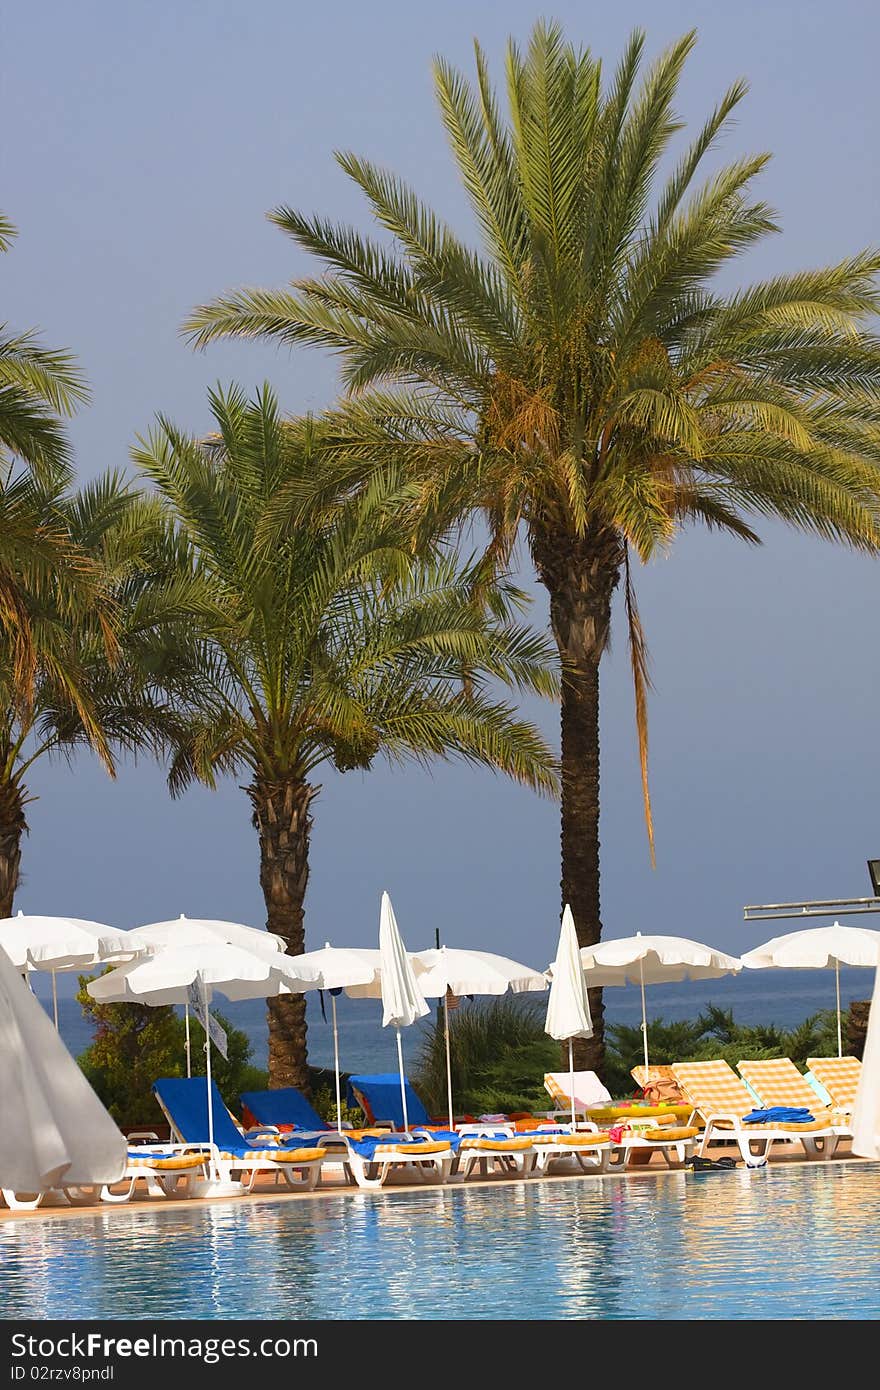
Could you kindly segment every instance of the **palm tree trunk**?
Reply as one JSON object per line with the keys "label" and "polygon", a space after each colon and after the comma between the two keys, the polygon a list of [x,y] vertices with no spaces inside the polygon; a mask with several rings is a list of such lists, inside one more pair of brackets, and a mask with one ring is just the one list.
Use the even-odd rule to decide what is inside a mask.
{"label": "palm tree trunk", "polygon": [[[535,528],[531,538],[533,553],[540,578],[549,591],[551,624],[562,662],[561,723],[561,798],[562,904],[571,906],[580,946],[590,946],[601,939],[600,886],[600,789],[599,674],[601,657],[608,644],[612,596],[619,579],[623,555],[615,533],[591,530],[584,537]],[[594,1030],[593,1038],[575,1040],[575,1067],[604,1072],[604,1011],[601,988],[589,991]]]}
{"label": "palm tree trunk", "polygon": [[[266,905],[268,930],[281,936],[289,953],[296,955],[305,951],[304,904],[309,872],[310,803],[319,789],[293,776],[274,782],[257,776],[248,790],[253,809],[253,821],[259,835],[260,853],[260,879]],[[272,1087],[293,1086],[309,1094],[305,997],[295,994],[268,1000],[269,1050],[269,1080]]]}
{"label": "palm tree trunk", "polygon": [[0,782],[0,918],[10,917],[13,912],[15,893],[18,885],[21,854],[21,838],[28,829],[24,812],[25,798],[21,787],[14,781]]}

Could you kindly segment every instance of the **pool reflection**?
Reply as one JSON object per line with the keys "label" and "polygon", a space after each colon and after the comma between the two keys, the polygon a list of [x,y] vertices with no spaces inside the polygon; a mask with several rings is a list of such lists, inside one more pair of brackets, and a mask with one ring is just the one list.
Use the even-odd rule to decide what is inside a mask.
{"label": "pool reflection", "polygon": [[874,1233],[880,1220],[880,1167],[834,1165],[705,1174],[615,1175],[570,1182],[349,1194],[299,1202],[213,1203],[200,1208],[127,1209],[70,1219],[0,1222],[0,1305],[4,1317],[87,1318],[603,1318],[877,1317],[880,1313],[880,1255]]}

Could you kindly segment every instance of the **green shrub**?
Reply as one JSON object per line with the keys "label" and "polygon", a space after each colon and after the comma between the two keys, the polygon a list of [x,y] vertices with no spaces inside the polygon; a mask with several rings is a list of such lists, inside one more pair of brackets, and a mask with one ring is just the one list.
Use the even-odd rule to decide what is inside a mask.
{"label": "green shrub", "polygon": [[[483,1113],[546,1110],[552,1105],[542,1083],[545,1072],[559,1069],[559,1045],[544,1032],[545,1007],[504,995],[488,1004],[477,1003],[464,1005],[450,1012],[450,1050],[455,1113]],[[447,1105],[446,1058],[442,1012],[439,1020],[426,1030],[414,1083],[432,1115],[445,1116]]]}
{"label": "green shrub", "polygon": [[[185,1024],[171,1006],[154,1007],[137,1003],[106,1004],[93,1000],[85,988],[92,977],[82,976],[77,999],[94,1025],[94,1040],[78,1059],[81,1069],[114,1119],[123,1127],[154,1128],[166,1121],[150,1089],[156,1078],[185,1076]],[[234,1112],[239,1114],[239,1096],[242,1091],[265,1089],[268,1083],[266,1072],[250,1064],[251,1044],[245,1033],[232,1027],[218,1011],[212,1010],[228,1036],[228,1060],[212,1048],[212,1071],[223,1098]],[[192,1067],[195,1074],[204,1074],[204,1033],[200,1025],[191,1018]]]}

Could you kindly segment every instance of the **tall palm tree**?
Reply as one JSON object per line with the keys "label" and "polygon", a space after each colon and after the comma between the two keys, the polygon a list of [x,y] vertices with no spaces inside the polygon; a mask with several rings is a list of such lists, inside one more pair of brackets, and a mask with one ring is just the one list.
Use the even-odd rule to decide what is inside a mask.
{"label": "tall palm tree", "polygon": [[[735,82],[663,179],[659,171],[680,124],[672,109],[682,69],[696,39],[688,33],[642,73],[644,36],[635,32],[609,81],[596,58],[567,44],[557,26],[538,24],[524,56],[512,41],[507,49],[507,115],[503,115],[478,46],[475,86],[443,60],[435,62],[436,90],[447,135],[483,241],[472,250],[397,177],[350,153],[337,159],[366,196],[382,240],[280,206],[270,219],[325,263],[322,275],[280,291],[241,289],[193,312],[186,327],[199,346],[226,335],[322,345],[338,355],[351,400],[339,412],[352,474],[381,466],[382,456],[404,459],[438,520],[481,512],[491,526],[491,555],[505,565],[519,529],[524,528],[538,576],[549,592],[552,629],[562,661],[562,899],[571,903],[582,945],[599,940],[599,666],[608,644],[614,592],[623,576],[631,648],[646,816],[654,856],[647,774],[647,657],[630,578],[630,554],[646,562],[692,521],[757,542],[751,517],[770,516],[857,548],[874,549],[880,540],[879,494],[880,342],[864,325],[878,307],[878,253],[863,251],[830,267],[781,275],[729,294],[714,287],[716,273],[777,228],[773,212],[751,189],[769,156],[744,157],[698,181],[698,172],[747,89]],[[595,1039],[579,1047],[580,1065],[602,1065],[601,995],[594,996]]]}
{"label": "tall palm tree", "polygon": [[[304,914],[316,772],[327,762],[340,771],[370,768],[380,753],[393,762],[455,755],[500,769],[525,784],[550,792],[556,787],[555,764],[540,736],[487,688],[498,680],[547,695],[556,691],[552,648],[507,617],[511,596],[498,584],[493,595],[499,617],[487,621],[467,576],[438,554],[429,565],[414,561],[396,520],[400,495],[383,485],[350,502],[322,500],[280,536],[270,518],[280,491],[308,494],[320,474],[320,427],[283,420],[267,386],[251,402],[237,387],[210,395],[217,433],[203,441],[183,434],[165,419],[132,455],[166,500],[180,529],[182,582],[193,576],[192,623],[177,670],[190,670],[187,735],[179,740],[170,775],[171,792],[179,793],[195,778],[209,785],[226,772],[245,777],[260,849],[260,876],[269,930],[280,935],[295,955],[305,949]],[[273,1085],[308,1086],[305,1008],[303,996],[290,996],[269,1001],[269,1070]]]}
{"label": "tall palm tree", "polygon": [[25,807],[32,799],[28,785],[31,768],[44,757],[71,756],[82,745],[96,753],[112,776],[118,751],[164,750],[178,725],[167,696],[174,672],[165,662],[167,624],[179,615],[173,588],[160,583],[174,549],[160,507],[111,474],[96,480],[77,493],[67,492],[62,479],[18,482],[38,535],[48,534],[89,565],[97,586],[71,587],[67,571],[52,570],[53,549],[45,559],[47,575],[23,565],[17,574],[24,614],[32,637],[34,659],[29,700],[22,699],[15,667],[14,636],[0,629],[0,917],[10,917],[19,880],[23,834],[28,830]]}
{"label": "tall palm tree", "polygon": [[[51,586],[62,569],[75,597],[94,596],[96,574],[90,561],[73,547],[63,529],[48,523],[33,495],[32,478],[55,489],[71,479],[69,444],[61,420],[88,399],[88,389],[70,354],[42,347],[34,332],[12,333],[4,322],[0,327],[0,631],[11,640],[10,654],[20,697],[30,696],[36,658],[27,613],[27,593],[39,584]],[[0,253],[8,250],[17,232],[8,219],[0,213]]]}

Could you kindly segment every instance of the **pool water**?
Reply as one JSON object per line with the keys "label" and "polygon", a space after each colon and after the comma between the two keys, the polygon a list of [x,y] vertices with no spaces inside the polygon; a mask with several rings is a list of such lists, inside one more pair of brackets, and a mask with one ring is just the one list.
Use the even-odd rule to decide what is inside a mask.
{"label": "pool water", "polygon": [[880,1164],[829,1164],[704,1174],[616,1175],[572,1181],[331,1196],[318,1200],[258,1200],[190,1207],[130,1208],[71,1218],[0,1222],[0,1309],[4,1318],[228,1318],[613,1319],[878,1318],[880,1308]]}

